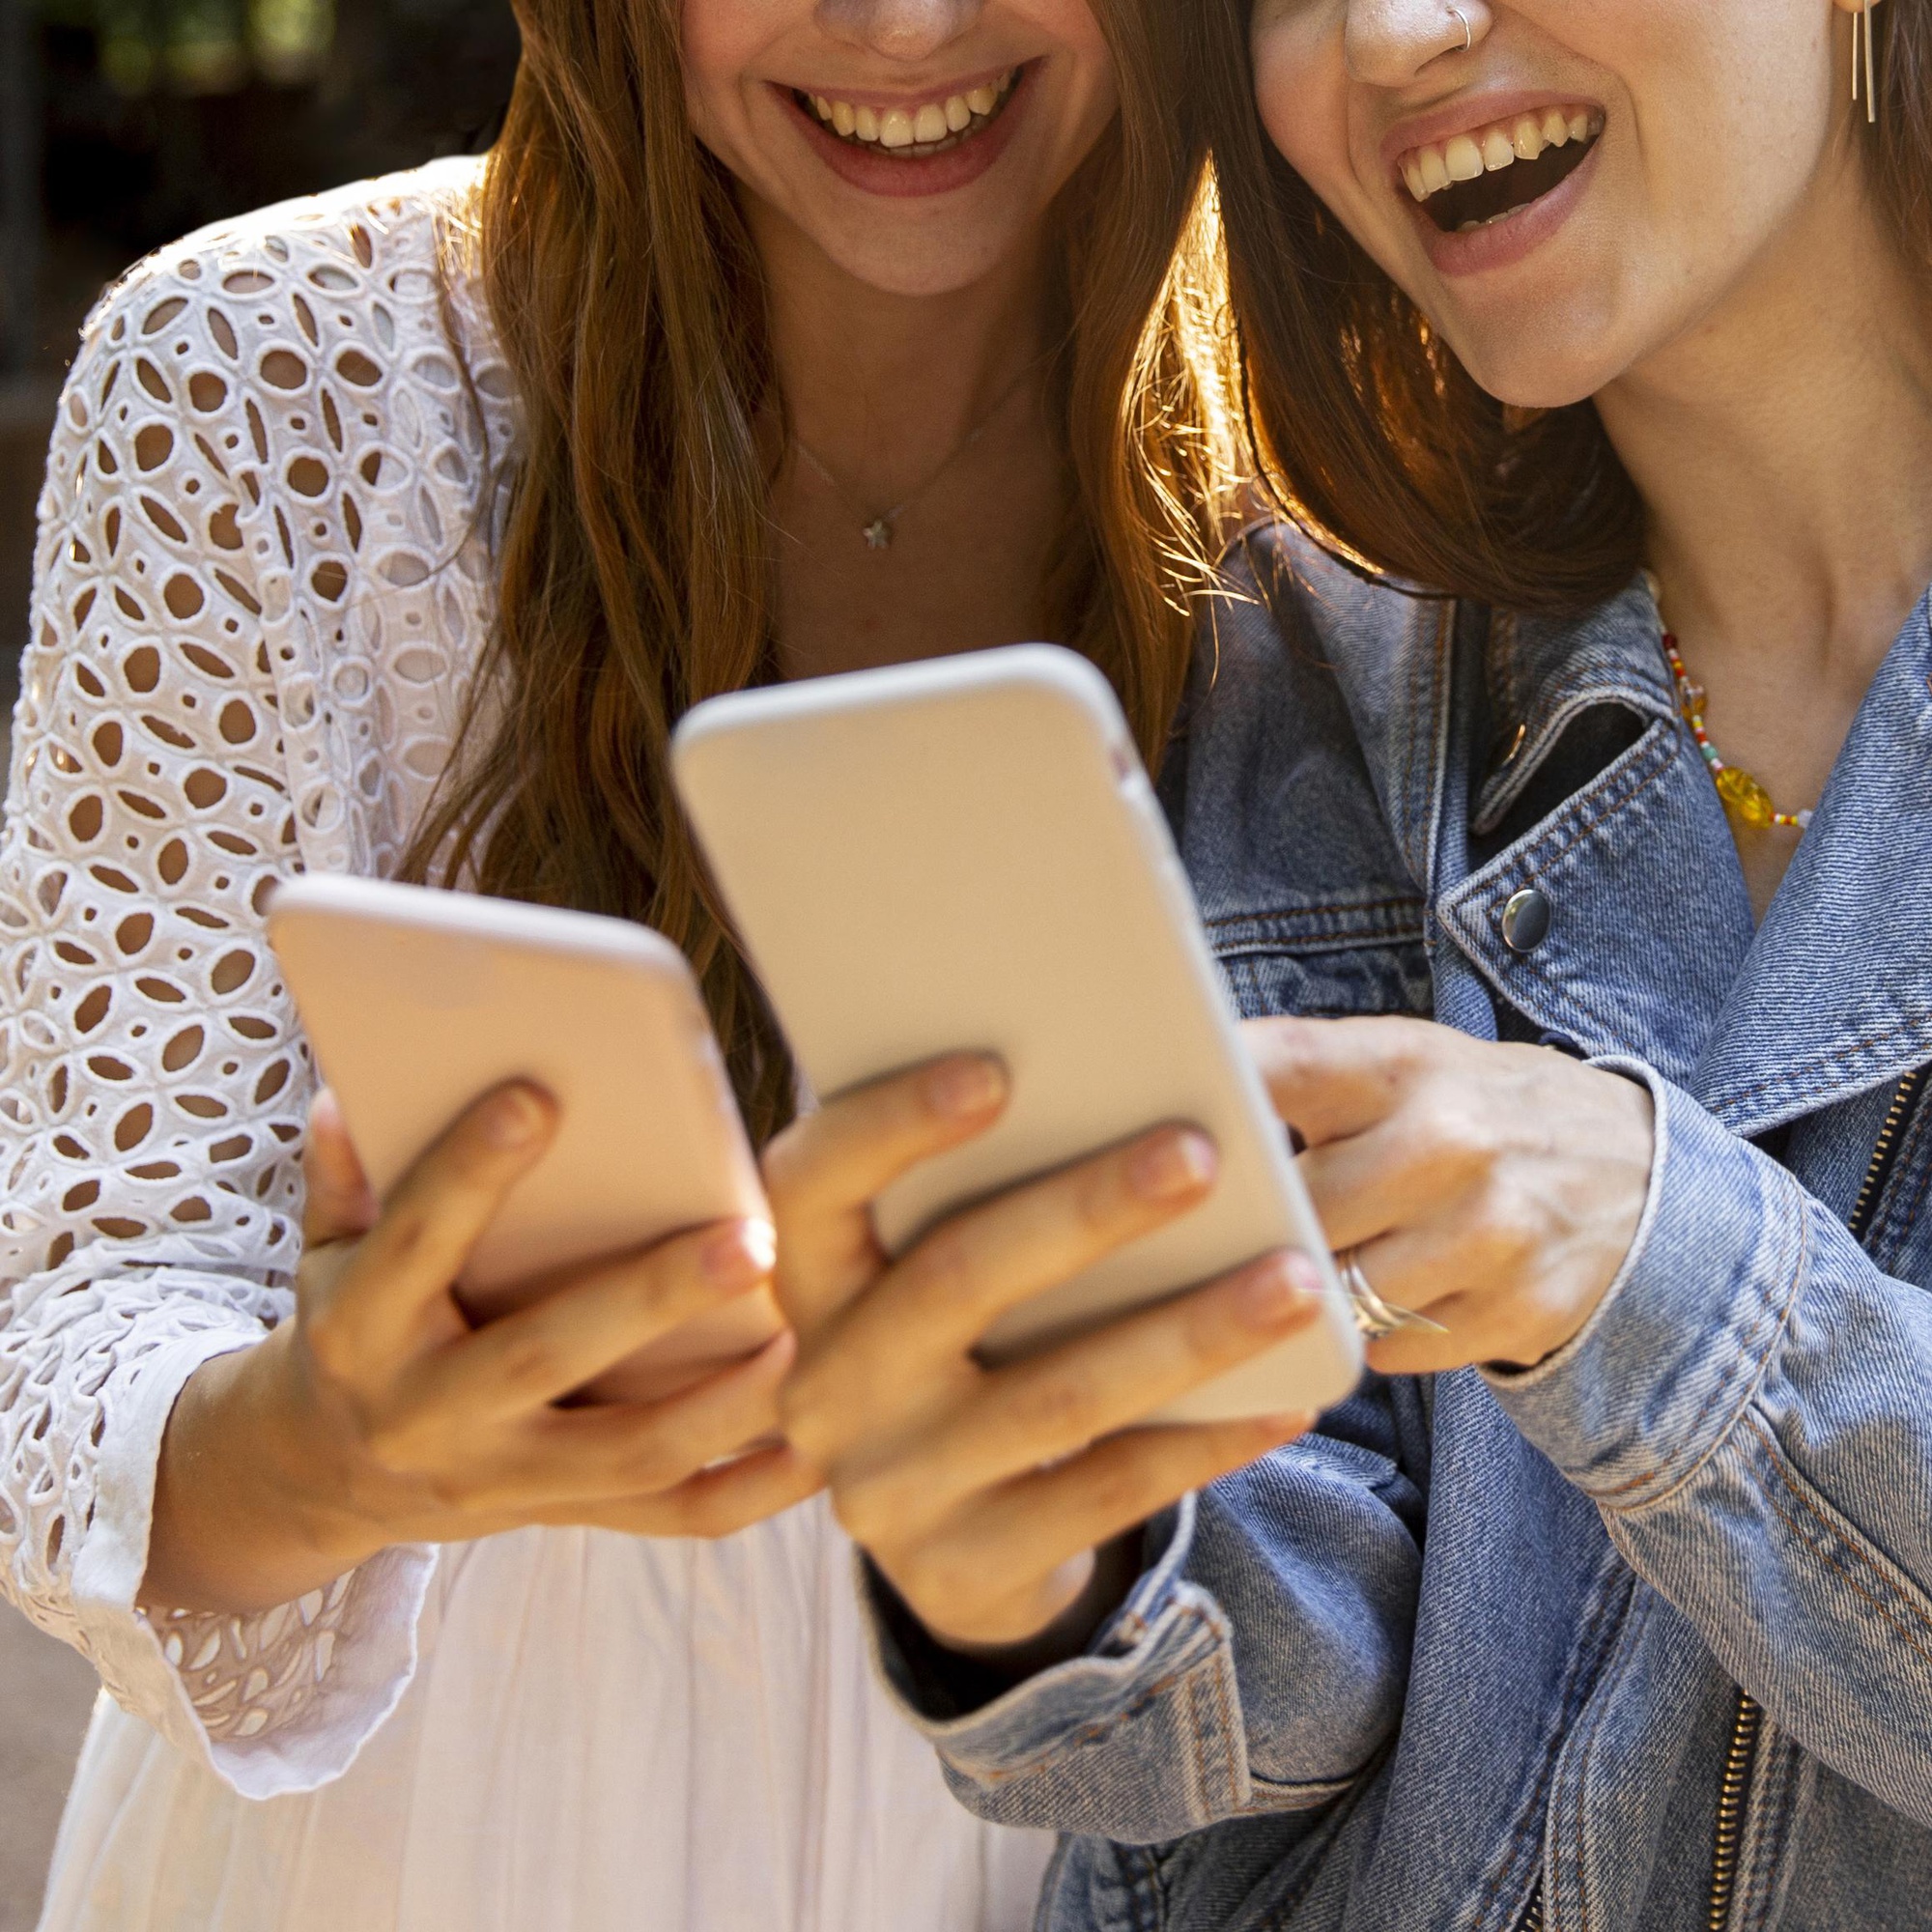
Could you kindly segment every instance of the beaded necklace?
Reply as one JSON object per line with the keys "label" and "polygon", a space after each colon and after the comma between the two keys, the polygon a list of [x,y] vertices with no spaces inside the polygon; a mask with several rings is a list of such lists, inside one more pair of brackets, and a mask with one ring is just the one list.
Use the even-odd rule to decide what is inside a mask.
{"label": "beaded necklace", "polygon": [[1778,810],[1761,783],[1746,770],[1723,762],[1710,739],[1703,717],[1707,692],[1690,677],[1673,635],[1665,631],[1662,641],[1675,683],[1679,708],[1713,777],[1718,791],[1727,810],[1747,825],[1757,829],[1783,828],[1804,832],[1811,823],[1814,814],[1809,809],[1793,813]]}

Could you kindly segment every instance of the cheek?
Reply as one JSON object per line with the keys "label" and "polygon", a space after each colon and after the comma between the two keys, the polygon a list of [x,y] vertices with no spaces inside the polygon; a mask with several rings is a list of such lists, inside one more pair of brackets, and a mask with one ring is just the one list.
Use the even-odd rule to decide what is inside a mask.
{"label": "cheek", "polygon": [[[771,4],[769,0],[683,0],[681,11],[681,43],[687,101],[694,128],[706,139],[732,126],[743,112],[739,106],[745,78],[758,52],[783,31],[791,14],[810,15],[810,0],[787,0],[787,4]],[[659,5],[662,0],[633,0],[634,5]]]}
{"label": "cheek", "polygon": [[1270,25],[1259,22],[1253,43],[1256,101],[1262,124],[1271,144],[1319,195],[1333,206],[1341,199],[1350,169],[1346,71],[1337,52],[1331,54],[1310,25],[1285,22]]}

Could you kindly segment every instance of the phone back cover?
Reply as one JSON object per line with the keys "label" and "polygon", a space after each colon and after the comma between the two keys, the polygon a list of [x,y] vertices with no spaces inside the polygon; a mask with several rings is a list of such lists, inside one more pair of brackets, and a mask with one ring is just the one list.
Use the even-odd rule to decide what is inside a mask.
{"label": "phone back cover", "polygon": [[[1286,1244],[1327,1252],[1292,1172],[1283,1133],[1243,1051],[1166,827],[1105,683],[1085,662],[1049,647],[1020,647],[721,699],[694,714],[677,745],[677,779],[714,870],[812,1087],[824,1095],[949,1051],[977,1048],[1001,1054],[1013,1077],[1010,1111],[986,1137],[918,1169],[878,1202],[880,1238],[895,1252],[945,1211],[1164,1121],[1193,1121],[1216,1138],[1224,1163],[1217,1189],[1204,1208],[1009,1316],[990,1338],[993,1353],[1035,1348],[1125,1305],[1152,1299]],[[1336,1290],[1329,1321],[1189,1398],[1169,1420],[1320,1407],[1346,1394],[1359,1375],[1359,1344]]]}

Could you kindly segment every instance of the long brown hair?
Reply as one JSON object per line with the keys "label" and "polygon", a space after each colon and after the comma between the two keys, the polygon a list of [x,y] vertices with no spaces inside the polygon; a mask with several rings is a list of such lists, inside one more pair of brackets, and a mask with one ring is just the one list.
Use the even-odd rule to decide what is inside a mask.
{"label": "long brown hair", "polygon": [[[1290,514],[1350,560],[1437,590],[1521,611],[1586,608],[1627,587],[1642,559],[1642,507],[1591,403],[1539,412],[1510,410],[1479,388],[1413,304],[1359,246],[1267,140],[1256,109],[1250,29],[1253,0],[1205,0],[1193,71],[1219,184],[1251,438]],[[1878,201],[1908,262],[1932,271],[1932,0],[1888,0],[1873,20],[1879,43],[1880,107],[1868,153]]]}
{"label": "long brown hair", "polygon": [[[525,57],[479,206],[482,274],[492,315],[520,391],[521,422],[496,629],[456,759],[413,843],[409,875],[463,877],[488,893],[640,919],[675,939],[694,960],[754,1134],[773,1132],[790,1109],[790,1066],[774,1024],[714,900],[668,781],[668,737],[689,705],[770,675],[768,471],[756,426],[778,395],[758,265],[724,169],[689,131],[675,0],[515,0]],[[1098,10],[1120,72],[1124,112],[1061,202],[1066,338],[1055,372],[1074,501],[1050,593],[1062,635],[1111,676],[1151,758],[1164,744],[1187,675],[1190,599],[1206,584],[1236,485],[1225,386],[1218,247],[1199,140],[1174,102],[1189,11],[1167,0],[1104,0]]]}

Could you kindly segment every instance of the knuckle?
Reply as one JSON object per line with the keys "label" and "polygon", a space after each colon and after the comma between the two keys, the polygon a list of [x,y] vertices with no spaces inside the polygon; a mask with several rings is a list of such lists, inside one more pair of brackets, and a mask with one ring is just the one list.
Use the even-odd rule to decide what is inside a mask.
{"label": "knuckle", "polygon": [[761,1163],[766,1189],[774,1204],[793,1198],[803,1185],[810,1170],[813,1122],[807,1120],[793,1123],[772,1140],[764,1151]]}
{"label": "knuckle", "polygon": [[520,1393],[548,1392],[562,1378],[563,1370],[558,1350],[549,1338],[540,1334],[513,1334],[499,1343],[497,1369],[497,1378],[507,1389]]}
{"label": "knuckle", "polygon": [[1147,1513],[1161,1499],[1144,1456],[1124,1446],[1121,1453],[1095,1458],[1090,1466],[1087,1483],[1089,1502],[1100,1517],[1111,1523],[1128,1522]]}
{"label": "knuckle", "polygon": [[922,1302],[946,1306],[958,1299],[971,1285],[973,1277],[974,1244],[965,1225],[957,1220],[945,1224],[923,1239],[915,1250],[900,1263],[896,1271],[909,1295]]}
{"label": "knuckle", "polygon": [[1028,1374],[1010,1393],[1009,1424],[1024,1435],[1053,1442],[1089,1442],[1101,1431],[1098,1395],[1087,1377],[1064,1368]]}

